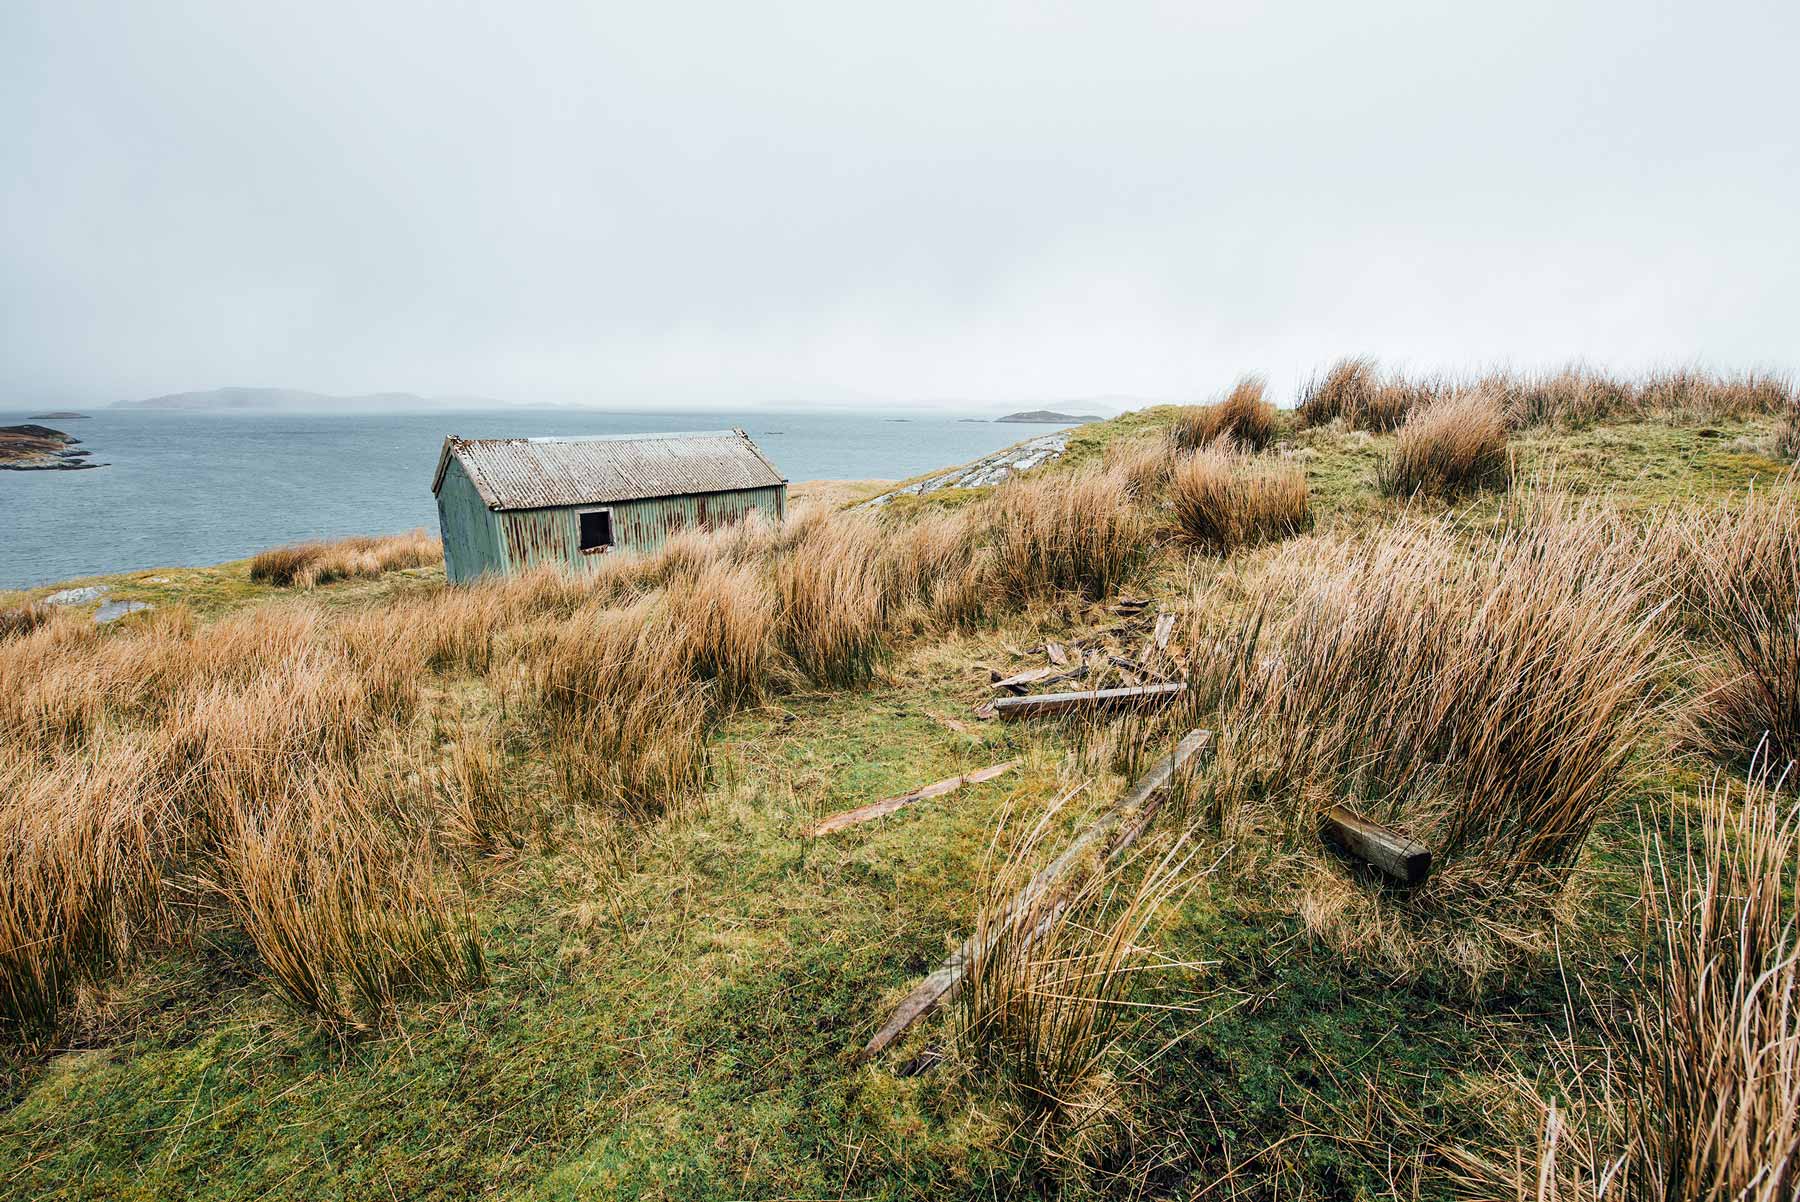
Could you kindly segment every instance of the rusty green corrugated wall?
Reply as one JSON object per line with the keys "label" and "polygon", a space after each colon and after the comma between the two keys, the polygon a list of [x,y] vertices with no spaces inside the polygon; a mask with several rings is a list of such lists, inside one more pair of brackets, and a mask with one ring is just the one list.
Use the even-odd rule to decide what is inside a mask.
{"label": "rusty green corrugated wall", "polygon": [[[785,515],[786,486],[759,489],[614,502],[605,508],[613,509],[614,551],[650,552],[660,548],[670,535],[685,529],[730,525],[757,511],[776,522]],[[596,567],[606,556],[583,554],[579,548],[579,512],[587,506],[497,512],[482,510],[498,534],[498,566],[516,571],[550,562],[575,571]],[[446,549],[452,539],[446,526]],[[440,512],[446,510],[440,498]]]}
{"label": "rusty green corrugated wall", "polygon": [[502,547],[498,515],[489,509],[460,463],[452,459],[446,467],[442,484],[437,497],[445,559],[446,578],[453,583],[470,580],[483,573],[504,571],[506,563]]}

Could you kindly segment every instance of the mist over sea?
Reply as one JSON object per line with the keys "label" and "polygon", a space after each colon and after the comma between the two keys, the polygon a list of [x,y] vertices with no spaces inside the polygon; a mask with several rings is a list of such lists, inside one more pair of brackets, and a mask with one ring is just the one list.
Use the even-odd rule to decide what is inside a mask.
{"label": "mist over sea", "polygon": [[[0,588],[27,587],[81,576],[160,567],[200,566],[242,557],[273,545],[300,539],[438,527],[431,477],[444,436],[492,437],[600,434],[743,427],[790,480],[902,478],[974,458],[1054,427],[957,421],[956,417],[755,410],[678,414],[516,409],[358,415],[138,411],[99,409],[88,420],[44,421],[77,437],[106,468],[88,471],[0,472]],[[37,410],[0,412],[0,425],[24,422]]]}

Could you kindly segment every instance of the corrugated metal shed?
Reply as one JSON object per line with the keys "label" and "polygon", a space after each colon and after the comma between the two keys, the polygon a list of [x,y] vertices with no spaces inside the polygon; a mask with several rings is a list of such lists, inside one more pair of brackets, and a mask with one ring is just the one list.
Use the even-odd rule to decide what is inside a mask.
{"label": "corrugated metal shed", "polygon": [[459,462],[487,507],[498,511],[601,504],[626,500],[770,488],[786,482],[742,429],[710,431],[553,438],[493,439],[446,438],[433,482],[434,494],[442,488],[445,472],[452,458]]}

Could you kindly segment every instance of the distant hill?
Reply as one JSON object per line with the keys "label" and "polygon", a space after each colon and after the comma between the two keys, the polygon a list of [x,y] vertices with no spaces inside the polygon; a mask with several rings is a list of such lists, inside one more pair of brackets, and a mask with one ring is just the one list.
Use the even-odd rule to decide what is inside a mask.
{"label": "distant hill", "polygon": [[1068,424],[1099,421],[1103,419],[1095,415],[1073,415],[1045,409],[1037,409],[1010,414],[994,419],[998,423]]}
{"label": "distant hill", "polygon": [[273,411],[351,411],[417,409],[434,410],[449,407],[500,407],[505,403],[481,398],[429,398],[410,393],[394,392],[349,396],[338,396],[293,389],[266,387],[225,387],[210,390],[178,393],[137,400],[122,400],[111,405],[116,409]]}

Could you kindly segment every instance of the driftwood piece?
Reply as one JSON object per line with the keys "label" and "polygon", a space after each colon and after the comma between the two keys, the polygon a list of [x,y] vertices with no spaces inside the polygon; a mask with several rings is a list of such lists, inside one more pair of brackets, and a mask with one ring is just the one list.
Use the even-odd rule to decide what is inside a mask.
{"label": "driftwood piece", "polygon": [[[987,952],[1018,916],[1115,828],[1124,824],[1104,852],[1115,857],[1133,845],[1145,830],[1154,814],[1153,799],[1194,755],[1210,745],[1210,732],[1196,729],[1185,736],[1170,755],[1158,762],[1137,784],[1088,827],[1049,865],[1037,873],[1006,907],[1000,919],[990,925],[986,942],[978,945],[974,936],[967,940],[902,1000],[888,1019],[862,1049],[861,1059],[874,1057],[900,1037],[916,1021],[956,993],[971,961]],[[1058,912],[1054,909],[1040,921],[1040,927],[1047,925]]]}
{"label": "driftwood piece", "polygon": [[1066,650],[1061,643],[1052,641],[1046,643],[1044,650],[1051,663],[1058,666],[1067,666],[1068,658]]}
{"label": "driftwood piece", "polygon": [[1004,720],[1056,715],[1084,711],[1108,712],[1124,709],[1144,709],[1157,708],[1166,704],[1186,690],[1186,684],[1177,682],[1125,688],[1001,698],[991,703],[997,715]]}
{"label": "driftwood piece", "polygon": [[969,773],[937,781],[910,792],[871,803],[858,808],[829,816],[816,823],[805,832],[810,836],[830,834],[861,823],[884,817],[918,801],[946,794],[966,784],[978,783],[993,779],[1018,765],[1022,761],[1015,759]]}
{"label": "driftwood piece", "polygon": [[1175,613],[1171,611],[1166,611],[1159,614],[1154,627],[1153,640],[1156,650],[1166,649],[1174,627],[1176,619]]}
{"label": "driftwood piece", "polygon": [[1333,805],[1321,814],[1321,833],[1324,838],[1391,877],[1408,885],[1417,885],[1426,879],[1432,868],[1432,853],[1427,847],[1408,837],[1379,824],[1361,818],[1342,805]]}

